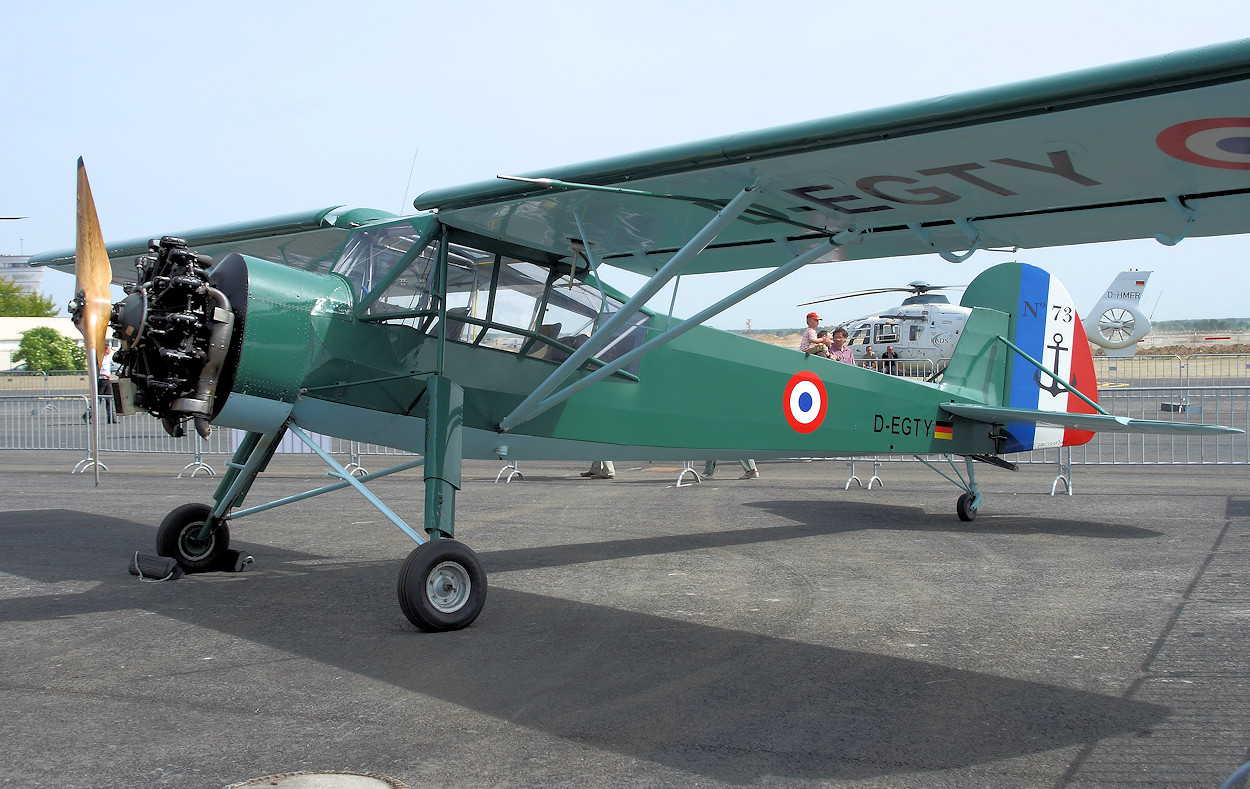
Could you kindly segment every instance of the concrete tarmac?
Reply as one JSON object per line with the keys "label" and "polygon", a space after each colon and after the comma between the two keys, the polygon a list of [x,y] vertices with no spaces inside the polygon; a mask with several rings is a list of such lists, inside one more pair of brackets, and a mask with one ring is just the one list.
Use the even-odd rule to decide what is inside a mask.
{"label": "concrete tarmac", "polygon": [[[156,525],[176,505],[210,501],[216,478],[177,478],[183,457],[110,454],[102,485],[70,472],[76,453],[5,451],[0,476],[0,784],[27,787],[219,787],[280,773],[335,771],[383,776],[408,787],[1179,787],[1214,787],[1250,756],[1250,467],[1075,467],[1075,496],[1049,495],[1055,467],[977,468],[986,499],[974,523],[956,520],[956,488],[916,462],[883,464],[883,487],[843,489],[849,470],[845,461],[760,462],[762,480],[740,481],[737,463],[721,463],[718,478],[676,490],[677,464],[618,463],[613,481],[584,480],[580,463],[521,463],[525,481],[493,484],[500,463],[469,461],[458,501],[457,536],[478,552],[490,577],[486,609],[470,629],[446,634],[421,634],[401,614],[395,591],[398,570],[413,544],[350,489],[231,522],[232,546],[254,555],[256,569],[144,584],[126,571],[134,551],[153,552]],[[316,458],[280,455],[252,489],[249,506],[324,484]],[[377,481],[372,487],[396,512],[419,523],[424,490],[417,470]],[[858,462],[855,470],[867,482],[872,463]]]}

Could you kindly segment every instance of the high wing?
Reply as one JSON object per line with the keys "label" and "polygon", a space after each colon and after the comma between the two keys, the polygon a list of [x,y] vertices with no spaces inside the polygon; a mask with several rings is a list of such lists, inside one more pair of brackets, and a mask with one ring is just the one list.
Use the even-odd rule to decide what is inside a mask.
{"label": "high wing", "polygon": [[[750,206],[682,269],[685,274],[774,267],[840,233],[836,250],[822,251],[821,260],[851,260],[938,253],[955,262],[978,249],[1018,249],[1154,237],[1171,244],[1184,237],[1250,233],[1250,38],[1234,42],[989,89],[659,149],[531,174],[524,180],[496,180],[425,192],[413,202],[416,209],[437,211],[441,223],[478,236],[563,258],[577,254],[644,275],[654,274],[733,198],[751,186]],[[395,217],[372,209],[329,209],[178,233],[199,251],[212,256],[237,252],[309,270],[330,269],[352,229]],[[148,238],[107,245],[115,280],[133,279],[133,257],[147,252]],[[72,268],[73,249],[34,256],[29,264]]]}
{"label": "high wing", "polygon": [[1250,41],[1245,40],[1027,82],[549,170],[527,176],[541,182],[498,180],[423,193],[413,205],[437,211],[442,223],[483,236],[566,256],[578,241],[605,263],[646,275],[654,273],[728,201],[747,187],[758,186],[750,208],[684,270],[691,273],[772,267],[842,229],[857,231],[824,259],[867,259],[937,252],[954,261],[979,248],[1029,248],[1153,237],[1170,244],[1182,237],[1250,232]]}
{"label": "high wing", "polygon": [[[364,224],[396,218],[394,214],[374,209],[349,209],[339,206],[310,211],[184,231],[176,234],[198,252],[217,259],[232,251],[310,271],[328,271],[338,258],[350,232]],[[137,256],[149,254],[150,237],[145,237],[105,244],[115,281],[135,280],[134,261]],[[31,256],[29,264],[68,270],[74,267],[75,249],[66,249]]]}

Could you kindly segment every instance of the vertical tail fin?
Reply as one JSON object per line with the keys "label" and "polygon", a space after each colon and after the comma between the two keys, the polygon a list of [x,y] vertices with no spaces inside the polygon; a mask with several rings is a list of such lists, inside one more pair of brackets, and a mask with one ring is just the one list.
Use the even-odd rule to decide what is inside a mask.
{"label": "vertical tail fin", "polygon": [[[1042,269],[1024,263],[1005,263],[986,270],[966,288],[961,305],[975,308],[967,326],[972,329],[974,318],[986,308],[1006,315],[1004,337],[1019,349],[1019,353],[998,342],[1005,354],[1005,367],[1000,375],[993,376],[996,388],[986,399],[1007,407],[1054,412],[1095,413],[1095,409],[1058,382],[1066,382],[1096,403],[1097,386],[1089,343],[1073,300],[1061,283]],[[1007,424],[1006,452],[1084,444],[1092,438],[1092,432],[1039,425],[1031,421]],[[977,370],[972,357],[983,358],[987,353],[985,337],[976,332],[964,332],[948,370],[963,378],[948,383],[967,386],[967,371]],[[1024,354],[1040,364],[1044,370],[1026,359]],[[991,322],[979,321],[982,327]]]}
{"label": "vertical tail fin", "polygon": [[1148,333],[1152,323],[1140,305],[1141,296],[1152,272],[1130,270],[1119,273],[1084,319],[1084,324],[1089,340],[1102,347],[1108,356],[1126,358],[1135,354],[1138,341]]}

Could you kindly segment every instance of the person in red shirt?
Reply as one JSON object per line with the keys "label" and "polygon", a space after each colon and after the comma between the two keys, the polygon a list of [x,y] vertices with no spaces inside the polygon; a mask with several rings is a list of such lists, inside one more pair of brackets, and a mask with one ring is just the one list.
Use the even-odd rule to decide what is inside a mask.
{"label": "person in red shirt", "polygon": [[827,355],[828,347],[828,342],[821,340],[818,336],[818,326],[821,319],[817,313],[809,312],[806,317],[807,327],[803,333],[799,348],[803,352],[822,356]]}

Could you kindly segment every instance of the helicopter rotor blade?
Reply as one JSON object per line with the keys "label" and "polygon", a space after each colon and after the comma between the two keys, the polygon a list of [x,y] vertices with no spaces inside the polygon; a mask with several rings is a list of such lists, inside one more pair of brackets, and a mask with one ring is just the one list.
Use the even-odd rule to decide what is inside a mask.
{"label": "helicopter rotor blade", "polygon": [[798,307],[807,306],[841,299],[895,292],[911,293],[913,295],[921,295],[930,291],[954,289],[962,289],[964,286],[954,285],[930,285],[924,282],[916,281],[904,287],[886,287],[862,290],[826,296],[816,300],[798,304]]}
{"label": "helicopter rotor blade", "polygon": [[911,288],[899,287],[887,287],[883,288],[869,289],[826,296],[816,300],[795,305],[800,307],[848,298],[894,292],[910,292]]}

